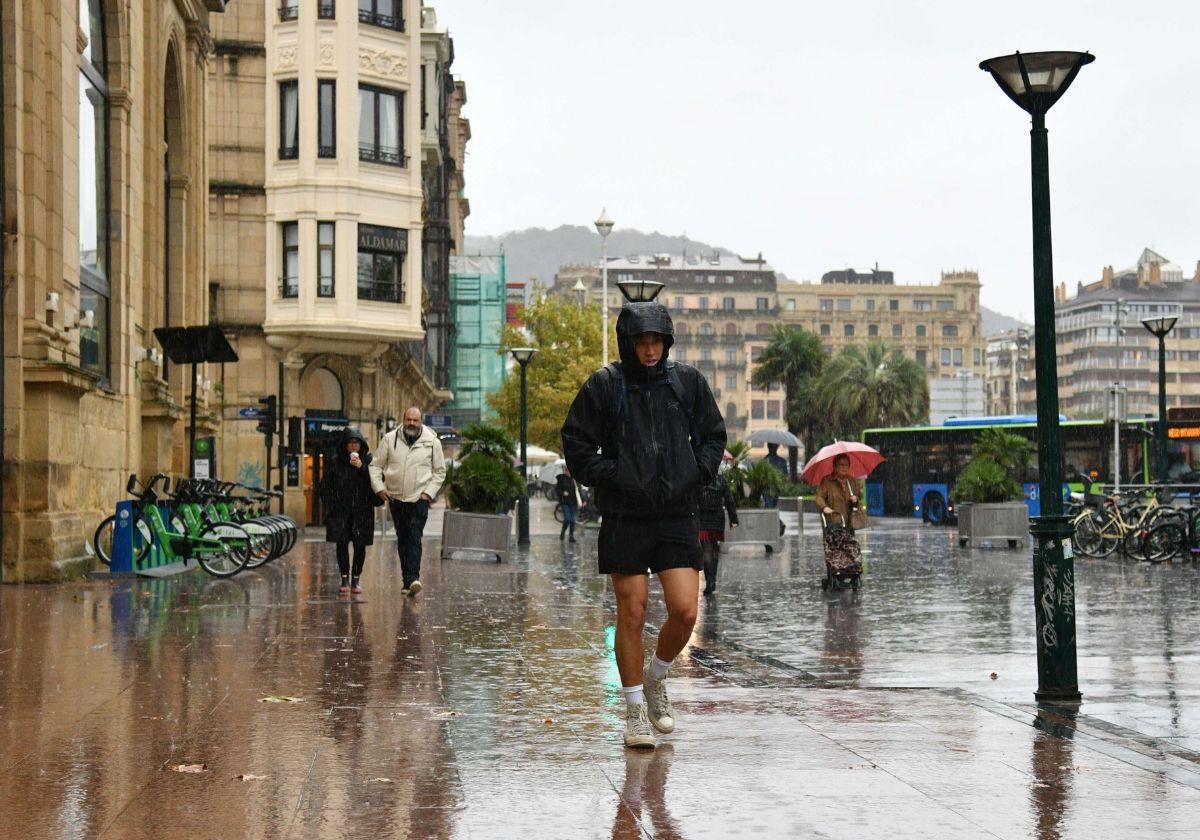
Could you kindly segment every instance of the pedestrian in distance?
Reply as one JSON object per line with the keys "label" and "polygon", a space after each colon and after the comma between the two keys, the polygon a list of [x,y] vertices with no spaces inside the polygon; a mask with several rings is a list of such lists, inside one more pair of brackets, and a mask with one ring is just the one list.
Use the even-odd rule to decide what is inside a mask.
{"label": "pedestrian in distance", "polygon": [[[778,449],[779,445],[775,443],[768,443],[767,446],[768,453],[765,460],[787,479],[789,474],[787,460],[778,454]],[[777,507],[778,503],[778,496],[770,493],[763,493],[764,507],[772,509]]]}
{"label": "pedestrian in distance", "polygon": [[[725,426],[707,381],[696,369],[667,359],[673,342],[673,323],[667,308],[656,302],[635,302],[624,305],[616,324],[620,360],[592,373],[576,395],[561,431],[566,462],[574,478],[591,489],[602,520],[598,541],[599,572],[611,577],[617,608],[615,654],[627,707],[624,743],[630,747],[655,747],[655,731],[668,734],[675,729],[675,716],[665,687],[669,668],[687,643],[696,620],[701,558],[698,530],[698,491],[716,475],[726,441]],[[644,669],[643,636],[650,573],[659,576],[668,618],[659,630],[654,656]]]}
{"label": "pedestrian in distance", "polygon": [[[376,501],[381,505],[372,489],[369,470],[373,457],[362,433],[356,427],[348,427],[337,445],[325,462],[325,474],[320,485],[320,494],[325,515],[326,541],[334,543],[340,578],[339,594],[344,596],[351,593],[360,594],[362,590],[360,581],[367,547],[373,543]],[[349,554],[353,546],[353,565]]]}
{"label": "pedestrian in distance", "polygon": [[720,544],[725,540],[724,527],[727,513],[731,529],[739,525],[735,500],[728,482],[720,473],[702,488],[700,499],[699,526],[699,538],[702,551],[705,582],[704,595],[711,595],[715,593],[720,553]]}
{"label": "pedestrian in distance", "polygon": [[403,593],[413,597],[421,591],[420,573],[422,554],[422,538],[431,503],[445,481],[446,467],[442,446],[438,436],[423,423],[420,409],[411,407],[404,412],[401,426],[389,432],[381,439],[376,458],[370,469],[372,488],[380,499],[388,503],[397,538],[397,549],[403,577]]}
{"label": "pedestrian in distance", "polygon": [[569,529],[569,543],[576,543],[575,530],[577,519],[577,514],[581,503],[578,485],[571,476],[569,467],[564,467],[564,471],[556,477],[556,490],[563,513],[563,524],[560,534],[560,542],[566,537]]}

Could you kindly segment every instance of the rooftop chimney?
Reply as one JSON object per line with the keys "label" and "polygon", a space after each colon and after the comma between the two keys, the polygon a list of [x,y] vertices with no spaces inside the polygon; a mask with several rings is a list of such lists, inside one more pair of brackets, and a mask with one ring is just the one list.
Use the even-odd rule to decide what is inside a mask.
{"label": "rooftop chimney", "polygon": [[1149,265],[1149,278],[1148,285],[1153,286],[1162,286],[1161,264],[1156,262]]}
{"label": "rooftop chimney", "polygon": [[1114,284],[1114,275],[1113,268],[1111,265],[1105,267],[1103,270],[1101,283],[1103,288],[1113,288]]}

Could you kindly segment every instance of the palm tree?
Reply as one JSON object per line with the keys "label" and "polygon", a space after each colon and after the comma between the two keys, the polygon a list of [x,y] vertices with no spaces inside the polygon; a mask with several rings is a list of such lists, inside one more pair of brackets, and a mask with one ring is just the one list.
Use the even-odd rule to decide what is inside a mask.
{"label": "palm tree", "polygon": [[[809,454],[813,453],[817,433],[820,427],[819,415],[811,409],[811,402],[802,399],[811,389],[825,363],[826,357],[819,337],[798,327],[787,325],[778,325],[770,341],[763,349],[754,367],[751,384],[762,390],[774,382],[782,383],[784,391],[788,430],[802,439]],[[793,479],[796,473],[796,449],[789,446],[789,471]]]}
{"label": "palm tree", "polygon": [[814,404],[831,422],[832,427],[845,437],[854,437],[864,428],[907,425],[923,420],[929,412],[929,388],[925,372],[921,366],[884,342],[875,341],[865,347],[853,346],[847,347],[826,365],[814,391]]}

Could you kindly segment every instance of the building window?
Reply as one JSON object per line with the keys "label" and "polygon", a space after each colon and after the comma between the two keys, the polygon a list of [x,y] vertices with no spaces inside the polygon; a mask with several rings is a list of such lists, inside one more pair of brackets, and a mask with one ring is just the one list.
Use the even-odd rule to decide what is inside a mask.
{"label": "building window", "polygon": [[403,6],[403,0],[359,0],[359,22],[391,29],[398,31],[404,31]]}
{"label": "building window", "polygon": [[737,378],[736,374],[730,373],[725,375],[724,382],[726,389],[736,389]]}
{"label": "building window", "polygon": [[820,299],[819,303],[819,307],[820,311],[825,312],[829,312],[833,311],[833,299]]}
{"label": "building window", "polygon": [[927,331],[925,325],[917,325],[915,329],[915,335],[919,338],[926,337]]}
{"label": "building window", "polygon": [[298,0],[280,0],[279,5],[279,21],[293,21],[298,19]]}
{"label": "building window", "polygon": [[336,158],[336,81],[332,79],[318,79],[318,158]]}
{"label": "building window", "polygon": [[317,0],[318,6],[318,19],[334,20],[336,16],[336,0]]}
{"label": "building window", "polygon": [[299,235],[297,222],[288,222],[281,225],[282,233],[282,249],[280,289],[281,296],[285,298],[293,298],[298,297],[299,287]]}
{"label": "building window", "polygon": [[787,311],[796,311],[796,303],[795,299],[788,299],[786,302],[786,307]]}
{"label": "building window", "polygon": [[953,348],[953,366],[961,366],[963,363],[963,348]]}
{"label": "building window", "polygon": [[870,324],[868,327],[868,337],[878,337],[879,333],[878,325],[874,324]]}
{"label": "building window", "polygon": [[837,300],[836,307],[838,311],[850,311],[852,302],[850,298],[842,298]]}
{"label": "building window", "polygon": [[922,312],[932,311],[932,303],[930,300],[922,299],[913,300],[913,307],[915,311]]}
{"label": "building window", "polygon": [[703,322],[700,327],[700,335],[705,336],[710,336],[714,335],[714,328],[710,322]]}
{"label": "building window", "polygon": [[405,303],[404,265],[408,244],[408,230],[379,226],[359,224],[358,230],[357,277],[358,299],[394,303]]}
{"label": "building window", "polygon": [[844,337],[853,337],[855,334],[855,326],[848,323],[844,325]]}
{"label": "building window", "polygon": [[725,349],[725,362],[728,364],[737,364],[737,350],[733,349]]}
{"label": "building window", "polygon": [[318,240],[317,244],[318,260],[318,287],[317,292],[319,297],[333,297],[335,293],[335,222],[318,222]]}
{"label": "building window", "polygon": [[763,348],[757,346],[751,348],[750,353],[750,359],[752,363],[756,363],[759,359],[761,355]]}
{"label": "building window", "polygon": [[982,365],[982,350],[979,348],[973,348],[973,364],[977,366]]}
{"label": "building window", "polygon": [[938,311],[953,311],[954,307],[954,301],[951,299],[940,299],[936,301],[936,306]]}
{"label": "building window", "polygon": [[756,300],[756,310],[761,312],[769,310],[769,298],[765,297],[758,297]]}
{"label": "building window", "polygon": [[701,348],[701,361],[712,361],[711,349],[707,348]]}
{"label": "building window", "polygon": [[889,311],[895,312],[899,311],[900,305],[900,301],[897,299],[889,299]]}
{"label": "building window", "polygon": [[678,311],[682,311],[684,308],[684,296],[676,296],[674,299],[674,308]]}
{"label": "building window", "polygon": [[751,415],[752,419],[761,420],[764,416],[764,400],[752,400],[751,407]]}
{"label": "building window", "polygon": [[892,327],[892,337],[897,338],[903,336],[903,328],[901,324],[894,324]]}
{"label": "building window", "polygon": [[777,400],[769,400],[766,405],[767,413],[767,419],[774,419],[776,420],[780,418],[780,402]]}
{"label": "building window", "polygon": [[876,302],[874,299],[868,299],[866,302],[866,311],[871,312],[875,312]]}
{"label": "building window", "polygon": [[958,329],[956,325],[950,324],[942,325],[942,336],[947,338],[958,337]]}
{"label": "building window", "polygon": [[698,308],[703,311],[707,311],[709,307],[709,298],[706,296],[700,296],[699,301]]}
{"label": "building window", "polygon": [[735,298],[731,297],[723,297],[723,309],[730,311],[735,310]]}
{"label": "building window", "polygon": [[944,366],[949,366],[951,363],[951,350],[948,348],[943,348],[941,351],[941,364]]}
{"label": "building window", "polygon": [[279,83],[279,124],[280,128],[278,157],[282,160],[296,159],[298,155],[298,80],[290,80]]}
{"label": "building window", "polygon": [[102,0],[87,0],[81,3],[80,26],[89,40],[79,59],[78,222],[80,269],[80,312],[93,312],[93,326],[80,328],[80,365],[99,374],[107,381],[109,376],[111,289],[109,279],[108,251],[109,183],[107,62]]}
{"label": "building window", "polygon": [[915,354],[916,363],[923,367],[927,364],[927,350],[917,350]]}
{"label": "building window", "polygon": [[359,159],[365,161],[400,166],[408,166],[402,142],[403,134],[403,93],[375,87],[359,85]]}
{"label": "building window", "polygon": [[820,336],[831,336],[831,326],[828,324],[821,324],[819,330],[820,328]]}

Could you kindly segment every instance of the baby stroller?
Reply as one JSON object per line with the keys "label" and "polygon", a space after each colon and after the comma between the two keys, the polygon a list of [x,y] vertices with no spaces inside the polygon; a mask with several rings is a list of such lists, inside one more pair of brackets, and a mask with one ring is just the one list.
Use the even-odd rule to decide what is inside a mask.
{"label": "baby stroller", "polygon": [[845,517],[839,514],[828,516],[822,514],[823,534],[825,558],[825,575],[821,582],[822,589],[838,588],[848,580],[853,590],[859,589],[862,571],[861,550],[852,530],[847,527]]}

